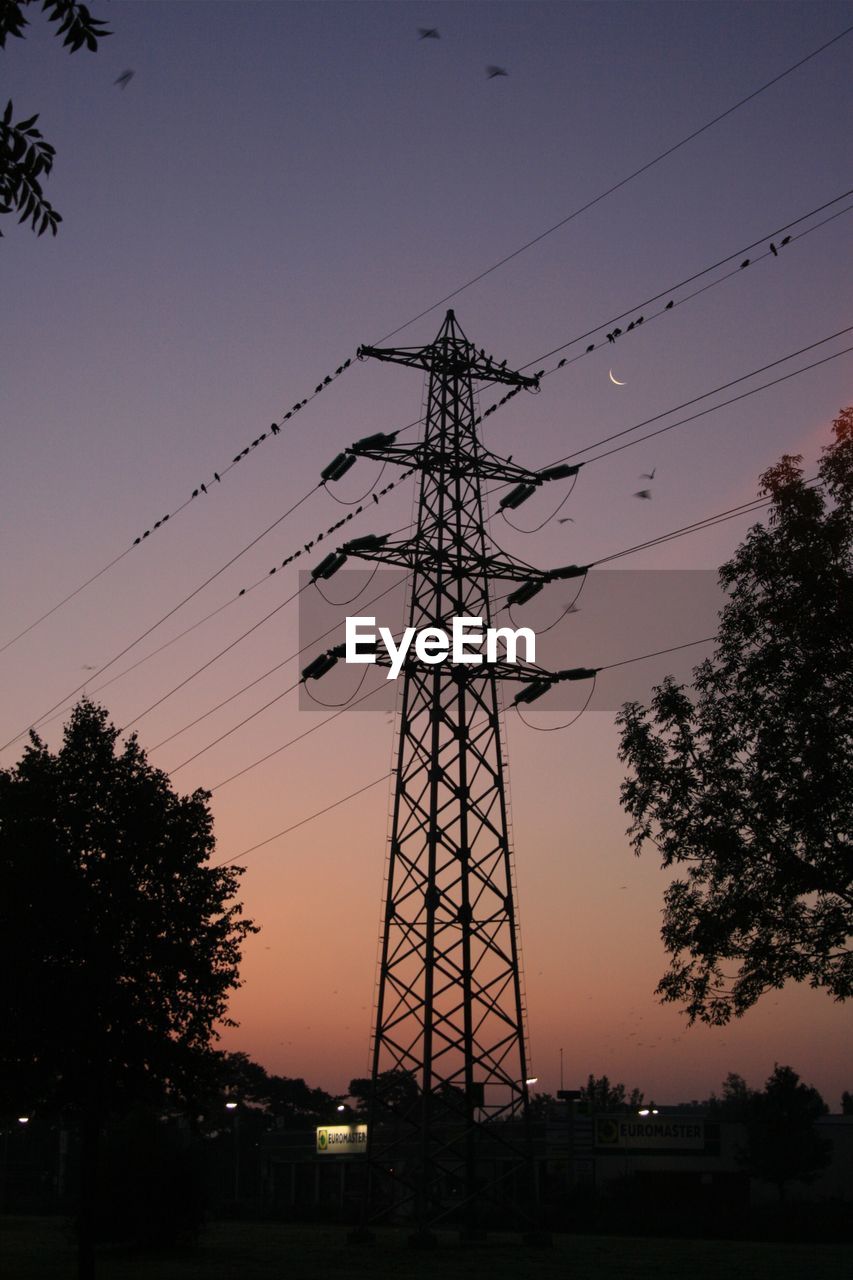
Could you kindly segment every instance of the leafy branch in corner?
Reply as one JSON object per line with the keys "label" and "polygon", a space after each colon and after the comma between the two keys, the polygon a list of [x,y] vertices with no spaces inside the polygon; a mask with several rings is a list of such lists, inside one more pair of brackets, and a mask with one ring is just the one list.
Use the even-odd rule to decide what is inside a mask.
{"label": "leafy branch in corner", "polygon": [[41,174],[49,174],[52,168],[55,151],[34,126],[38,115],[12,125],[13,102],[9,100],[0,127],[0,214],[16,211],[20,212],[19,223],[30,221],[34,230],[41,236],[48,227],[55,236],[61,216],[44,197],[39,179]]}
{"label": "leafy branch in corner", "polygon": [[[40,237],[48,228],[55,236],[61,216],[44,197],[39,177],[49,174],[52,168],[55,150],[35,127],[38,114],[16,124],[12,122],[14,107],[10,99],[0,124],[0,214],[19,212],[19,224],[28,222]],[[50,22],[58,24],[57,35],[64,35],[63,44],[72,53],[84,47],[95,53],[100,39],[110,34],[105,23],[92,17],[87,7],[72,0],[42,0],[41,8]],[[7,36],[22,38],[29,23],[24,10],[37,0],[0,0],[0,49],[5,49]]]}
{"label": "leafy branch in corner", "polygon": [[[92,52],[96,51],[98,40],[110,34],[105,23],[92,17],[87,7],[72,0],[43,0],[42,8],[51,22],[59,24],[57,34],[65,34],[63,45],[68,46],[70,52],[76,52],[85,45]],[[25,27],[30,24],[23,11],[36,0],[5,0],[0,6],[0,48],[5,48],[6,36],[10,35],[23,39]]]}

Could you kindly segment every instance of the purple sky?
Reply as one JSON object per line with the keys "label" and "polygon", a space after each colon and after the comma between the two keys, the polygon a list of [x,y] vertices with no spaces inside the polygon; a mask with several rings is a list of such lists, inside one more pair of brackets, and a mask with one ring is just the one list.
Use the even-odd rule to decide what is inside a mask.
{"label": "purple sky", "polygon": [[[1,251],[3,643],[177,506],[337,366],[605,190],[852,24],[853,4],[93,3],[115,32],[96,55],[68,55],[35,9],[29,34],[1,55],[17,119],[35,112],[58,157],[45,191],[64,217],[59,237],[37,239],[6,217]],[[609,347],[603,336],[616,316],[853,188],[851,34],[600,203],[453,300],[468,338],[517,367],[597,326],[595,353],[545,378],[540,396],[519,395],[484,424],[488,445],[532,466],[543,465],[852,325],[850,229],[849,199],[800,224],[777,258],[760,245],[749,269],[672,292],[680,304]],[[691,1029],[652,993],[666,963],[658,933],[663,876],[650,855],[637,862],[627,846],[612,712],[596,711],[562,735],[541,735],[508,718],[514,828],[534,1072],[543,1088],[557,1088],[560,1046],[568,1085],[595,1070],[664,1100],[706,1096],[733,1069],[759,1085],[778,1061],[790,1063],[837,1107],[851,1053],[849,1012],[807,988],[781,991],[726,1030]],[[421,413],[423,384],[414,372],[366,362],[353,366],[288,425],[84,593],[3,654],[2,742],[73,690],[310,490],[337,450],[363,434],[408,424]],[[248,858],[242,896],[263,931],[249,942],[228,1047],[247,1049],[269,1068],[338,1090],[366,1068],[388,798],[385,785]],[[850,354],[583,470],[564,512],[575,520],[526,537],[494,522],[502,545],[541,566],[597,559],[755,496],[758,475],[784,452],[801,452],[811,469],[851,388]],[[234,597],[344,512],[321,490],[101,681],[227,601],[230,607],[99,696],[122,727],[297,588],[295,566],[236,602]],[[350,713],[213,796],[220,856],[227,858],[382,774],[388,767],[393,731],[384,716]],[[139,723],[141,743],[150,748],[297,649],[295,602]],[[290,696],[174,775],[180,790],[214,785],[317,721]],[[716,568],[746,531],[745,518],[613,564],[623,570]],[[168,771],[298,678],[295,661],[150,757]],[[566,665],[611,661],[643,652],[630,615],[612,621],[604,657],[565,622]],[[411,518],[411,490],[404,484],[351,526],[358,533],[397,529]],[[393,338],[402,345],[430,341],[444,316],[440,307]],[[849,333],[731,393],[853,345]],[[349,499],[369,488],[378,468],[361,461],[336,490]],[[519,511],[516,523],[530,528],[556,505],[549,491]],[[653,501],[632,498],[653,466]],[[420,42],[416,28],[433,24],[442,38]],[[489,63],[506,66],[509,77],[487,80]],[[112,83],[128,67],[136,74],[124,91]],[[56,743],[61,719],[43,730]]]}

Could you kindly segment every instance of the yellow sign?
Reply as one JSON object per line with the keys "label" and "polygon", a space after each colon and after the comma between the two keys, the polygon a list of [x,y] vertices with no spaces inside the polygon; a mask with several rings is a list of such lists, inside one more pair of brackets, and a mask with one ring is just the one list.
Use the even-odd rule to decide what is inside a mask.
{"label": "yellow sign", "polygon": [[356,1125],[346,1125],[318,1127],[316,1131],[316,1154],[326,1154],[349,1155],[362,1153],[366,1152],[367,1136],[367,1124],[358,1124]]}
{"label": "yellow sign", "polygon": [[677,1116],[648,1118],[634,1117],[597,1117],[595,1124],[595,1145],[600,1148],[615,1147],[636,1149],[701,1150],[705,1147],[704,1121]]}

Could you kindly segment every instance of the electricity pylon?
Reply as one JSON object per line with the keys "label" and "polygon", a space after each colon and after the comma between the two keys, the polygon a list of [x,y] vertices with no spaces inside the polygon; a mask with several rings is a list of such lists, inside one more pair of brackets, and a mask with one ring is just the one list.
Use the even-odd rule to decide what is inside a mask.
{"label": "electricity pylon", "polygon": [[[428,663],[409,657],[403,667],[393,811],[373,1041],[367,1152],[371,1185],[368,1218],[389,1214],[410,1219],[425,1244],[439,1221],[458,1221],[467,1232],[514,1218],[521,1225],[533,1225],[535,1193],[529,1129],[528,1063],[514,878],[508,819],[499,683],[508,677],[522,684],[515,701],[531,701],[559,678],[580,678],[580,672],[549,673],[507,657],[487,663]],[[429,378],[424,437],[410,446],[382,433],[358,441],[327,468],[323,478],[336,480],[357,456],[398,463],[421,474],[416,532],[400,542],[372,534],[346,543],[314,569],[314,577],[328,577],[351,555],[410,570],[408,626],[451,632],[453,618],[477,618],[490,628],[501,606],[492,592],[497,580],[519,583],[507,601],[522,603],[552,579],[583,575],[584,566],[539,572],[499,551],[487,535],[483,482],[510,488],[499,503],[514,508],[545,481],[576,474],[578,468],[564,465],[535,473],[488,452],[477,437],[474,382],[506,386],[507,396],[538,388],[538,379],[508,369],[472,347],[449,310],[435,341],[421,348],[361,348],[358,355],[423,369]],[[302,675],[320,676],[340,655],[340,648],[317,658]]]}

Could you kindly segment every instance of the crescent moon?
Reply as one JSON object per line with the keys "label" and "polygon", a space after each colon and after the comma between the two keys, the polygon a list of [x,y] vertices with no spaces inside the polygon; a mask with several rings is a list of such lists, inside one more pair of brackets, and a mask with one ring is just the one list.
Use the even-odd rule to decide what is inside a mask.
{"label": "crescent moon", "polygon": [[625,382],[620,381],[615,378],[611,369],[609,372],[609,377],[611,381],[614,385],[621,386],[626,385]]}

